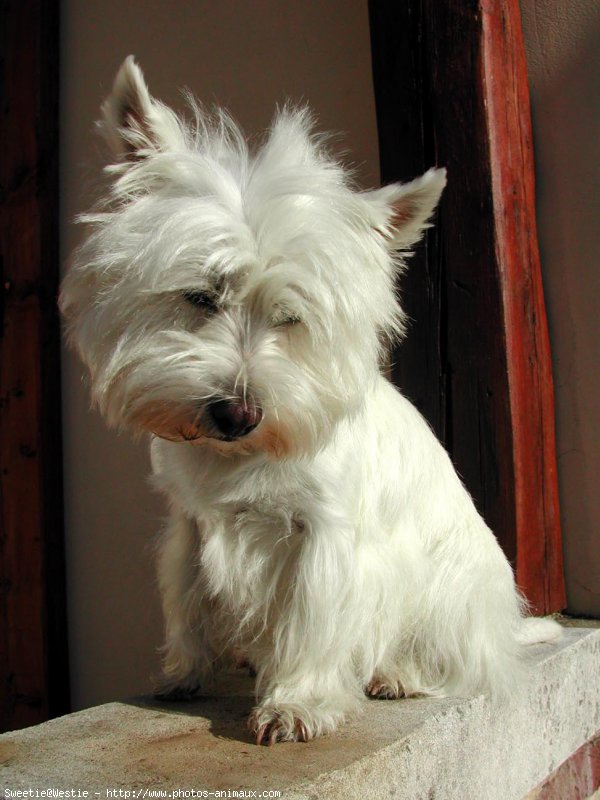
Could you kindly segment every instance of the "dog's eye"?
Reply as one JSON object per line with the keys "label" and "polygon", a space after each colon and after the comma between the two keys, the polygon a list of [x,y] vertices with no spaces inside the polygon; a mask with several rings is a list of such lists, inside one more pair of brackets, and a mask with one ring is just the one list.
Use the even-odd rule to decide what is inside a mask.
{"label": "dog's eye", "polygon": [[289,314],[275,319],[273,323],[276,327],[287,327],[299,324],[302,320],[297,315]]}
{"label": "dog's eye", "polygon": [[301,317],[284,306],[275,306],[271,318],[271,325],[274,327],[288,327],[296,325],[302,322]]}
{"label": "dog's eye", "polygon": [[215,313],[219,310],[219,306],[217,297],[209,291],[195,290],[188,290],[183,293],[183,296],[187,302],[204,311],[211,314]]}

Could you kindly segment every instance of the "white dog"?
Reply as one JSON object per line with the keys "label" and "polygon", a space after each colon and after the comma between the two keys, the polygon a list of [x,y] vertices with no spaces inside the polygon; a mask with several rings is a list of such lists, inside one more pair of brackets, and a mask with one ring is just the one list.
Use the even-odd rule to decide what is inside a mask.
{"label": "white dog", "polygon": [[83,218],[92,228],[63,283],[61,305],[70,338],[90,371],[92,398],[111,424],[150,434],[155,483],[170,498],[171,518],[160,547],[159,576],[166,623],[163,695],[192,694],[227,656],[242,655],[256,671],[258,704],[248,721],[259,742],[305,740],[332,730],[367,694],[384,697],[511,692],[518,683],[524,643],[556,638],[561,630],[553,621],[527,619],[507,561],[458,478],[445,452],[415,408],[379,373],[387,342],[402,334],[404,318],[394,288],[408,250],[419,240],[446,184],[445,170],[432,169],[414,182],[362,193],[353,189],[343,168],[327,154],[306,110],[280,110],[259,152],[251,152],[237,127],[222,110],[209,117],[190,99],[194,119],[186,122],[150,96],[139,69],[130,56],[119,71],[100,126],[119,157],[107,170],[112,179],[109,197],[98,211]]}

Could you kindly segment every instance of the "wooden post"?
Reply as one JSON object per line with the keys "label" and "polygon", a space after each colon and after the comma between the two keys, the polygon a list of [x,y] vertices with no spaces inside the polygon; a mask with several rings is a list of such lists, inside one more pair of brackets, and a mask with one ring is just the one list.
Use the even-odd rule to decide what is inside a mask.
{"label": "wooden post", "polygon": [[68,710],[68,671],[63,547],[59,335],[56,295],[58,280],[58,3],[54,0],[13,0],[3,3],[0,36],[1,75],[0,196],[1,217],[0,246],[0,728],[13,729],[33,724]]}
{"label": "wooden post", "polygon": [[535,223],[533,160],[527,76],[517,0],[370,0],[370,14],[374,76],[383,182],[410,179],[434,164],[448,167],[448,182],[437,224],[413,260],[399,290],[412,321],[407,338],[394,355],[393,378],[426,416],[449,451],[462,478],[514,566],[517,582],[537,613],[561,610],[565,605],[556,470],[552,374]]}

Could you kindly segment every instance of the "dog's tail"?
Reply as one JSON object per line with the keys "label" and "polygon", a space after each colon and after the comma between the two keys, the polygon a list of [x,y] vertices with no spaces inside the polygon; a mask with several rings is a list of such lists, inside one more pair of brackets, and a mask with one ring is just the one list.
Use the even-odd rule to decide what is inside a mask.
{"label": "dog's tail", "polygon": [[562,637],[562,628],[556,621],[550,618],[544,618],[528,617],[523,619],[519,628],[517,635],[518,643],[525,645],[529,645],[539,643],[555,642]]}

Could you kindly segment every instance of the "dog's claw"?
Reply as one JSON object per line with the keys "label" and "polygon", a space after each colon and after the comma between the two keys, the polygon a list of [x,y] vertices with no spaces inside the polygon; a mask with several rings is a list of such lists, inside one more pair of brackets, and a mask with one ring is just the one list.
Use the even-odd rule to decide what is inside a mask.
{"label": "dog's claw", "polygon": [[365,688],[365,693],[370,697],[376,699],[397,699],[403,696],[403,690],[399,687],[395,688],[384,682],[373,678],[367,685]]}
{"label": "dog's claw", "polygon": [[[271,747],[277,742],[284,741],[307,742],[311,738],[304,722],[298,718],[294,719],[294,727],[292,736],[288,736],[283,722],[279,716],[276,716],[270,720],[261,724],[255,731],[257,745],[265,745]],[[249,723],[250,729],[253,730],[252,719]]]}
{"label": "dog's claw", "polygon": [[259,745],[263,744],[263,739],[266,731],[270,723],[265,723],[259,727],[256,733],[256,744]]}
{"label": "dog's claw", "polygon": [[299,719],[295,721],[295,741],[307,742],[310,738],[307,730],[305,724]]}

